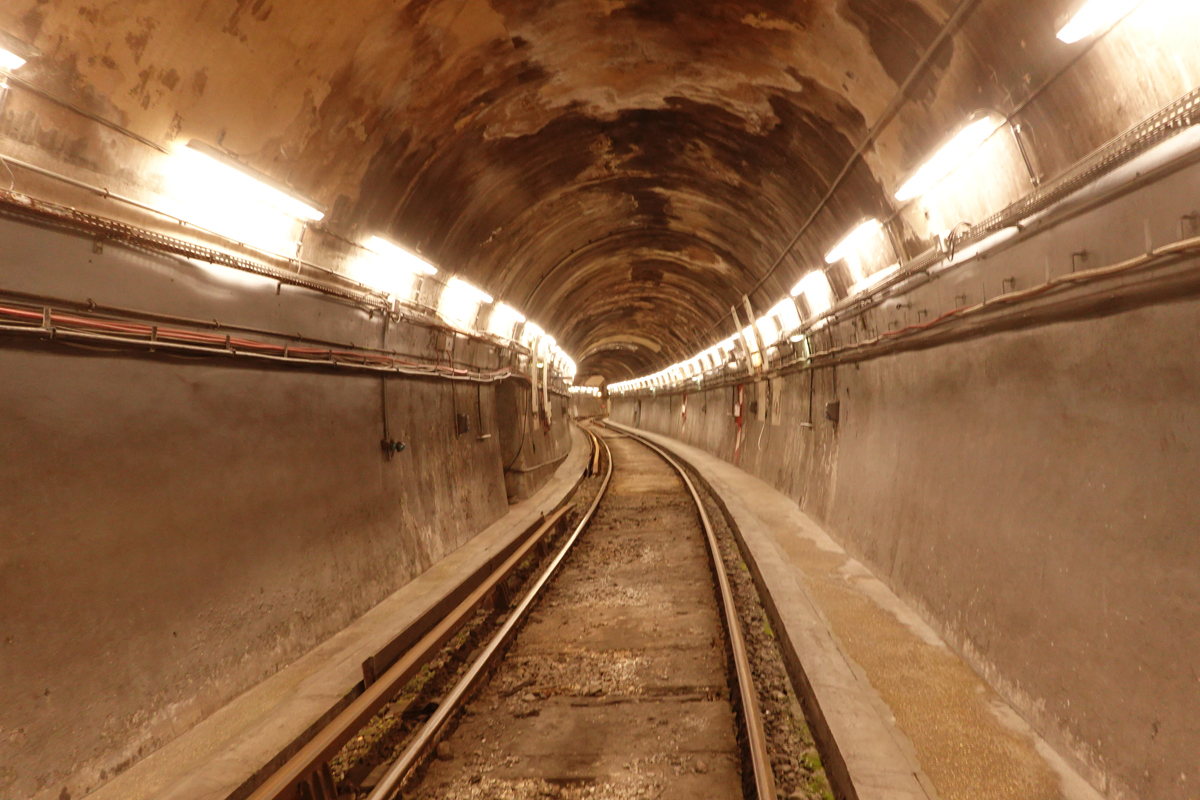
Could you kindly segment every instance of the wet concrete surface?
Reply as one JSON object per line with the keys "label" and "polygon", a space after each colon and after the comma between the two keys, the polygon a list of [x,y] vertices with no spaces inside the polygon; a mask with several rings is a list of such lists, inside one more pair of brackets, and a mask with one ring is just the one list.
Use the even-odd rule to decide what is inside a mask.
{"label": "wet concrete surface", "polygon": [[724,640],[702,533],[693,505],[678,477],[656,456],[628,439],[612,438],[615,476],[592,524],[533,613],[488,686],[468,705],[456,730],[444,741],[413,796],[421,798],[543,797],[668,798],[741,798],[740,758],[734,713],[730,704]]}

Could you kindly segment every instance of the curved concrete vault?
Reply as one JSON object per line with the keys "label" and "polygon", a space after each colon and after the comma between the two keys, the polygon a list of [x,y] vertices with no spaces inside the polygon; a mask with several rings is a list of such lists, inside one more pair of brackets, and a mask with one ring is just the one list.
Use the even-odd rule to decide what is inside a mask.
{"label": "curved concrete vault", "polygon": [[[401,589],[423,597],[417,577],[495,524],[585,454],[569,415],[600,415],[682,440],[769,483],[848,551],[854,551],[1090,783],[1082,797],[1194,799],[1200,640],[1200,517],[1193,484],[1200,471],[1200,211],[1200,4],[1193,0],[1128,0],[1129,15],[1072,44],[1055,37],[1085,0],[85,0],[6,0],[0,4],[0,42],[36,48],[25,65],[0,77],[0,376],[0,480],[0,613],[0,700],[0,794],[46,800],[105,788],[121,800],[131,769],[208,722],[245,690],[300,659]],[[326,216],[311,225],[262,202],[285,231],[274,250],[176,211],[173,166],[194,139],[322,205]],[[955,131],[984,111],[998,123],[990,138],[923,195],[901,203],[896,193]],[[816,286],[754,358],[749,347],[662,374],[716,344],[770,308],[817,269]],[[419,253],[442,270],[427,282],[396,267],[375,285],[363,276],[385,259],[360,248],[378,234]],[[866,217],[880,220],[878,241],[831,265],[825,256]],[[948,786],[994,774],[982,761],[928,760]],[[209,194],[198,179],[183,187],[203,209],[236,205],[228,188]],[[562,380],[569,365],[522,313],[579,362],[573,396]],[[905,729],[940,736],[962,755],[954,727],[935,723]],[[513,308],[491,304],[443,277],[457,276]]]}
{"label": "curved concrete vault", "polygon": [[[755,0],[710,4],[665,0],[584,0],[555,3],[471,0],[353,1],[334,4],[264,0],[74,4],[16,0],[0,16],[5,27],[45,51],[32,79],[160,144],[194,137],[213,142],[334,208],[326,229],[349,238],[380,229],[542,321],[580,359],[581,380],[596,374],[613,381],[647,373],[700,351],[733,330],[721,317],[746,294],[759,311],[780,298],[856,219],[895,213],[894,189],[950,130],[979,108],[1020,115],[1043,173],[1054,173],[1178,91],[1183,79],[1149,60],[1101,58],[1061,75],[1080,53],[1054,41],[1054,30],[1075,3],[1037,0]],[[40,142],[102,172],[119,172],[112,146],[82,135],[79,141]],[[1119,85],[1153,84],[1150,96],[1108,97],[1095,91],[1117,68],[1140,71]],[[910,255],[927,245],[932,231],[916,216],[899,216],[896,234]],[[812,224],[789,251],[789,243],[819,207]],[[1069,141],[1048,134],[1069,129]]]}

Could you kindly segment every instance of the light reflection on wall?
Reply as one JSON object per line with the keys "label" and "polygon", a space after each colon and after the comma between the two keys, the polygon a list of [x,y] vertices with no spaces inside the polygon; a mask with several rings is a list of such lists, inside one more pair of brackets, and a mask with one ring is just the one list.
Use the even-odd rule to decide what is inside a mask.
{"label": "light reflection on wall", "polygon": [[363,251],[362,255],[354,261],[349,273],[351,278],[391,296],[404,300],[411,300],[416,290],[417,275],[388,258],[369,251]]}
{"label": "light reflection on wall", "polygon": [[181,148],[164,164],[161,210],[195,225],[242,243],[287,256],[294,255],[303,226],[301,221],[277,208],[263,193],[262,188],[253,178],[230,168],[221,166],[207,157],[188,148]]}
{"label": "light reflection on wall", "polygon": [[457,278],[451,278],[443,290],[438,305],[438,313],[451,323],[465,329],[473,329],[475,320],[482,303],[490,303],[492,298],[477,288]]}

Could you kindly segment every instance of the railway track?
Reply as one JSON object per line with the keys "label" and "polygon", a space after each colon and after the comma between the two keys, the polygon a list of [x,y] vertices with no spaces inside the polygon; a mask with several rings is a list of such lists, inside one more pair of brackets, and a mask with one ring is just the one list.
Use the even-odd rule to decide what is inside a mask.
{"label": "railway track", "polygon": [[[512,798],[558,797],[775,799],[776,783],[750,658],[728,571],[704,502],[685,470],[652,444],[613,431],[588,429],[594,452],[581,493],[589,495],[571,531],[558,534],[569,509],[563,509],[519,539],[491,573],[457,594],[458,606],[420,632],[401,632],[392,648],[364,666],[365,692],[250,795],[251,800],[393,800],[397,798]],[[376,765],[340,751],[371,738],[372,725],[404,732]],[[434,696],[412,694],[412,683],[445,672]]]}

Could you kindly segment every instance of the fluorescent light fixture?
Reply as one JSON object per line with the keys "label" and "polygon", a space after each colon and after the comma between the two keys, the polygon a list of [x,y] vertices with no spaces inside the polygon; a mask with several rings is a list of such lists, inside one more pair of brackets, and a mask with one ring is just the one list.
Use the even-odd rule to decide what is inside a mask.
{"label": "fluorescent light fixture", "polygon": [[827,254],[825,259],[827,264],[834,264],[847,256],[865,239],[878,233],[882,227],[878,220],[871,218],[862,223],[852,231]]}
{"label": "fluorescent light fixture", "polygon": [[850,295],[856,295],[872,288],[894,275],[899,271],[899,263],[896,263],[873,274],[854,284],[850,289]]}
{"label": "fluorescent light fixture", "polygon": [[413,273],[421,273],[432,275],[437,273],[437,268],[405,249],[378,236],[373,236],[364,244],[365,248],[386,259],[392,264]]}
{"label": "fluorescent light fixture", "polygon": [[449,288],[453,287],[455,291],[462,293],[479,303],[489,303],[493,302],[492,296],[464,281],[456,277],[452,277],[447,286]]}
{"label": "fluorescent light fixture", "polygon": [[451,322],[464,327],[472,324],[481,303],[492,303],[492,296],[454,276],[446,285],[439,299],[438,306],[439,313]]}
{"label": "fluorescent light fixture", "polygon": [[812,315],[819,315],[832,308],[833,298],[832,291],[826,275],[822,270],[815,270],[804,277],[791,291],[792,296],[804,295]]}
{"label": "fluorescent light fixture", "polygon": [[769,313],[755,322],[757,328],[765,346],[769,347],[774,344],[779,340],[781,332],[779,324],[775,320],[774,316]]}
{"label": "fluorescent light fixture", "polygon": [[0,48],[0,69],[11,72],[21,68],[26,63],[26,59],[4,48]]}
{"label": "fluorescent light fixture", "polygon": [[1003,124],[1003,119],[996,115],[988,114],[966,126],[921,167],[913,175],[899,190],[895,196],[898,201],[904,202],[923,195],[944,178],[956,169]]}
{"label": "fluorescent light fixture", "polygon": [[1061,30],[1057,34],[1057,38],[1067,44],[1075,43],[1098,31],[1106,30],[1140,5],[1141,0],[1088,0]]}
{"label": "fluorescent light fixture", "polygon": [[324,211],[311,201],[301,197],[285,185],[253,169],[214,147],[194,139],[189,141],[186,148],[181,148],[177,155],[186,159],[200,159],[211,172],[211,176],[224,184],[228,195],[233,196],[244,193],[291,216],[304,220],[317,221],[324,217]]}
{"label": "fluorescent light fixture", "polygon": [[502,302],[497,305],[497,310],[508,316],[510,316],[514,318],[516,322],[526,322],[526,317],[505,303]]}
{"label": "fluorescent light fixture", "polygon": [[778,317],[783,331],[789,331],[799,327],[801,323],[801,319],[799,313],[793,300],[789,298],[785,298],[769,311],[767,316]]}
{"label": "fluorescent light fixture", "polygon": [[19,39],[0,30],[0,70],[11,72],[19,69],[34,58],[40,56],[40,52],[32,46]]}
{"label": "fluorescent light fixture", "polygon": [[519,323],[527,321],[524,316],[507,304],[501,302],[496,305],[492,312],[489,322],[489,331],[494,334],[506,338],[511,338],[514,327]]}
{"label": "fluorescent light fixture", "polygon": [[536,354],[538,343],[545,334],[542,328],[532,321],[528,321],[525,325],[521,338],[521,343],[526,347]]}
{"label": "fluorescent light fixture", "polygon": [[350,277],[374,289],[394,297],[408,299],[412,297],[416,278],[415,274],[403,269],[397,269],[390,263],[381,258],[368,256],[355,259],[350,269]]}

